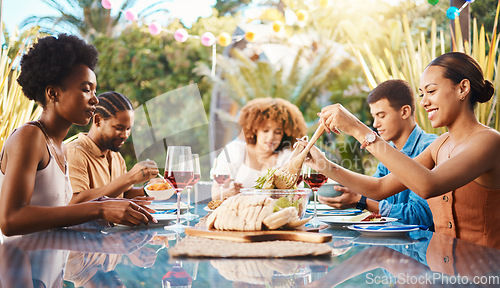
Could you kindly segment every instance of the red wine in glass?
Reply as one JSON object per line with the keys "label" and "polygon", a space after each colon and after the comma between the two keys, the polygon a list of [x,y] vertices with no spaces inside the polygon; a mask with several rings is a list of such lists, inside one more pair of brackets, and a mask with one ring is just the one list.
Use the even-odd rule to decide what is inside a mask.
{"label": "red wine in glass", "polygon": [[183,189],[189,184],[190,184],[194,177],[194,173],[193,172],[185,171],[172,171],[168,172],[168,170],[165,174],[165,179],[169,181],[175,188],[179,189]]}
{"label": "red wine in glass", "polygon": [[300,176],[299,174],[297,180],[296,185],[298,185],[303,181],[303,177],[300,173]]}
{"label": "red wine in glass", "polygon": [[179,263],[176,263],[173,268],[169,271],[163,276],[162,281],[163,287],[191,287],[192,283],[192,279],[190,275],[185,271]]}
{"label": "red wine in glass", "polygon": [[310,173],[312,174],[307,174],[303,175],[303,180],[313,189],[317,189],[321,187],[327,180],[327,178],[325,175],[317,173]]}
{"label": "red wine in glass", "polygon": [[189,186],[193,186],[196,185],[197,181],[198,183],[201,178],[201,175],[199,174],[194,174],[192,181],[189,184]]}
{"label": "red wine in glass", "polygon": [[317,220],[317,190],[327,181],[327,177],[325,175],[318,173],[304,173],[303,176],[303,181],[307,183],[311,188],[313,190],[313,194],[314,212],[312,220],[308,223],[314,227],[319,227],[321,224],[321,222]]}
{"label": "red wine in glass", "polygon": [[230,175],[224,174],[222,175],[214,175],[213,177],[216,182],[220,185],[222,185],[226,183],[230,179]]}

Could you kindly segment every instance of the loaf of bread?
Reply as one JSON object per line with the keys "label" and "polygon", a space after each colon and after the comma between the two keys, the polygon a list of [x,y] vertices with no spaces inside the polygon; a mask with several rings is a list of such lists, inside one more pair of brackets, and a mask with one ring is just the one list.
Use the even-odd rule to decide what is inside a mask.
{"label": "loaf of bread", "polygon": [[288,225],[287,227],[295,227],[305,224],[305,221],[299,220],[298,211],[295,207],[289,207],[281,209],[277,212],[273,212],[274,205],[276,200],[264,195],[246,195],[238,194],[227,199],[207,217],[206,225],[208,229],[226,230],[233,231],[258,231],[267,229],[272,230]]}

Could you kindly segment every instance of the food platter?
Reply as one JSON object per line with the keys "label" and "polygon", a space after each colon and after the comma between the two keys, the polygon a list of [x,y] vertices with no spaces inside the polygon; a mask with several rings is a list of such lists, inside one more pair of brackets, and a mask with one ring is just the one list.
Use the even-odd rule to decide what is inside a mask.
{"label": "food platter", "polygon": [[342,225],[343,226],[347,225],[362,224],[368,224],[373,225],[384,224],[396,221],[399,219],[395,218],[387,217],[383,217],[384,221],[353,221],[352,219],[357,216],[352,215],[354,216],[331,216],[321,217],[321,221],[334,226]]}

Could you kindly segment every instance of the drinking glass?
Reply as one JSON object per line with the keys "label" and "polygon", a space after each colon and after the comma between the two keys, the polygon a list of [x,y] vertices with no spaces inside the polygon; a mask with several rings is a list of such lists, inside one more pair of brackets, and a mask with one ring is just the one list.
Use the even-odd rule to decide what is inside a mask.
{"label": "drinking glass", "polygon": [[193,170],[193,180],[188,184],[186,188],[187,190],[187,213],[184,214],[184,217],[189,221],[191,221],[199,217],[199,215],[191,213],[190,210],[190,193],[192,189],[201,178],[199,155],[197,154],[192,154]]}
{"label": "drinking glass", "polygon": [[224,163],[221,165],[217,165],[216,159],[214,163],[214,167],[211,171],[211,178],[217,182],[220,186],[220,199],[222,202],[223,198],[223,186],[231,179],[231,175],[228,164]]}
{"label": "drinking glass", "polygon": [[165,179],[171,183],[175,189],[177,197],[177,219],[176,224],[170,225],[165,227],[166,229],[181,232],[188,226],[180,224],[180,213],[181,209],[180,205],[181,191],[194,179],[192,155],[191,152],[191,147],[187,146],[169,146],[167,150],[165,169]]}
{"label": "drinking glass", "polygon": [[325,224],[317,219],[317,192],[320,187],[327,181],[327,177],[325,175],[321,174],[309,167],[305,165],[302,170],[302,178],[304,182],[308,184],[313,191],[313,196],[314,210],[313,217],[309,223],[312,227],[318,227]]}

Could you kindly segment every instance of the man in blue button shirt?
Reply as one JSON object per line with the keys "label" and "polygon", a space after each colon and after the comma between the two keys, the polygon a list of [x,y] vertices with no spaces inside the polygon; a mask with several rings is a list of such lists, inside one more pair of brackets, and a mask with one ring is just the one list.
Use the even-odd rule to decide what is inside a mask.
{"label": "man in blue button shirt", "polygon": [[[413,158],[417,156],[431,143],[438,137],[433,134],[427,134],[416,124],[414,115],[415,107],[415,102],[413,91],[406,81],[400,80],[386,80],[371,91],[367,100],[369,104],[371,113],[374,119],[373,125],[377,130],[380,137],[408,156]],[[335,187],[344,194],[332,198],[324,197],[319,197],[320,202],[341,209],[350,208],[367,209],[374,212],[379,212],[382,216],[400,219],[404,224],[413,224],[424,225],[431,228],[433,224],[432,214],[426,200],[408,189],[380,201],[372,200],[358,194],[346,187]],[[391,172],[380,162],[373,177],[383,177]]]}

